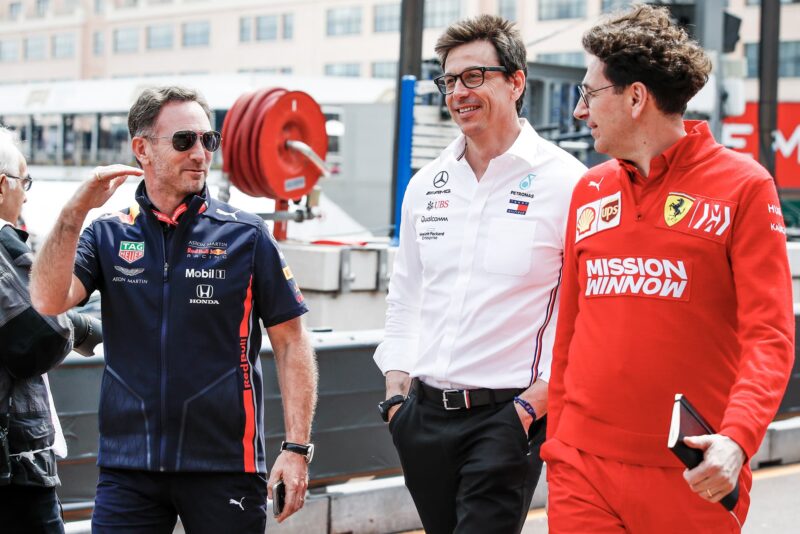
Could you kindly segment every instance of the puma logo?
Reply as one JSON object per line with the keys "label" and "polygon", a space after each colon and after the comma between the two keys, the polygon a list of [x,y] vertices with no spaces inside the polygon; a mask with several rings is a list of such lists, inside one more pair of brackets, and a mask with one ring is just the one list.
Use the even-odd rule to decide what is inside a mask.
{"label": "puma logo", "polygon": [[216,213],[220,215],[226,215],[232,217],[233,219],[238,221],[238,219],[236,215],[241,210],[237,210],[234,212],[227,212],[218,208],[217,207],[216,212]]}
{"label": "puma logo", "polygon": [[229,504],[239,506],[242,511],[244,511],[243,502],[245,498],[246,497],[242,497],[239,501],[236,500],[232,498],[229,499]]}
{"label": "puma logo", "polygon": [[604,179],[604,177],[600,177],[602,178],[597,182],[590,180],[588,184],[591,187],[596,187],[597,191],[599,192],[601,183]]}

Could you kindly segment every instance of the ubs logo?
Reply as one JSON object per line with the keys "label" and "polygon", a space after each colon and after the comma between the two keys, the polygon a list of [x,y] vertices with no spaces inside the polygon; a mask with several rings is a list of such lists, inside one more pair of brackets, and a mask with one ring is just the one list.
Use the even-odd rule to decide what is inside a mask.
{"label": "ubs logo", "polygon": [[209,299],[213,297],[213,286],[206,284],[200,284],[196,286],[196,294],[197,298],[202,299]]}
{"label": "ubs logo", "polygon": [[439,188],[444,187],[447,183],[449,179],[449,174],[445,171],[439,171],[434,178],[433,183],[434,187]]}

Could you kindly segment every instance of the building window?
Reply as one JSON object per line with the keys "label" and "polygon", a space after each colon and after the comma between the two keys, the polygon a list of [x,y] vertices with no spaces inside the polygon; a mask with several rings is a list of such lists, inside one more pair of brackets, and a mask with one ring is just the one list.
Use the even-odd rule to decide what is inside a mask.
{"label": "building window", "polygon": [[395,61],[386,61],[382,62],[373,62],[371,68],[373,78],[390,78],[392,79],[397,77],[398,69],[398,63]]}
{"label": "building window", "polygon": [[94,12],[97,14],[102,14],[105,10],[105,1],[103,0],[94,0]]}
{"label": "building window", "polygon": [[424,17],[423,24],[425,28],[438,28],[447,26],[461,18],[461,4],[460,0],[425,0]]}
{"label": "building window", "polygon": [[278,15],[266,15],[264,16],[259,16],[255,17],[255,38],[259,41],[273,41],[278,39]]}
{"label": "building window", "polygon": [[38,16],[42,16],[46,15],[47,11],[49,10],[50,4],[49,0],[36,0],[35,5],[35,11]]}
{"label": "building window", "polygon": [[0,40],[0,62],[11,62],[19,60],[19,42],[16,40]]}
{"label": "building window", "polygon": [[544,63],[568,66],[585,67],[585,52],[559,52],[557,53],[541,53],[537,54],[537,62]]}
{"label": "building window", "polygon": [[120,7],[124,7],[128,8],[137,7],[138,5],[138,0],[118,0],[117,6]]}
{"label": "building window", "polygon": [[75,35],[71,33],[65,34],[57,34],[52,36],[51,47],[51,57],[58,59],[65,59],[74,57],[75,53]]}
{"label": "building window", "polygon": [[374,32],[378,33],[387,32],[398,32],[400,29],[401,3],[395,3],[393,4],[386,4],[376,5],[374,8]]}
{"label": "building window", "polygon": [[147,49],[151,50],[170,49],[173,47],[173,29],[172,25],[164,24],[166,25],[156,25],[148,26],[146,30],[146,37]]}
{"label": "building window", "polygon": [[586,0],[539,0],[539,20],[567,19],[572,18],[582,18],[586,16]]}
{"label": "building window", "polygon": [[325,64],[325,76],[331,76],[356,77],[360,77],[360,65],[357,63],[340,63],[336,64]]}
{"label": "building window", "polygon": [[[778,75],[782,78],[793,78],[800,77],[800,41],[784,41],[780,43],[778,53]],[[747,62],[747,78],[758,78],[759,74],[759,43],[747,43],[745,46],[745,55]]]}
{"label": "building window", "polygon": [[343,8],[333,8],[327,10],[327,30],[326,35],[331,36],[361,34],[361,7],[345,7]]}
{"label": "building window", "polygon": [[37,36],[24,39],[24,56],[26,60],[40,60],[46,58],[46,38],[43,36]]}
{"label": "building window", "polygon": [[22,2],[11,2],[8,7],[8,15],[10,20],[15,20],[21,15],[22,11]]}
{"label": "building window", "polygon": [[[751,6],[760,6],[761,3],[760,0],[746,0],[746,5]],[[780,0],[780,4],[785,4],[800,3],[800,0]]]}
{"label": "building window", "polygon": [[139,33],[137,28],[120,28],[113,31],[113,48],[115,53],[130,53],[138,51],[138,39]]}
{"label": "building window", "polygon": [[252,17],[240,17],[239,36],[240,42],[248,42],[252,40]]}
{"label": "building window", "polygon": [[632,0],[602,0],[601,9],[602,13],[609,13],[622,10],[630,6]]}
{"label": "building window", "polygon": [[104,52],[104,33],[101,31],[95,31],[93,34],[93,52],[95,56],[102,56]]}
{"label": "building window", "polygon": [[498,15],[501,17],[510,21],[516,21],[517,0],[498,0]]}
{"label": "building window", "polygon": [[183,47],[195,47],[208,46],[210,41],[210,25],[208,21],[196,21],[183,24],[183,39],[182,41]]}
{"label": "building window", "polygon": [[282,26],[283,30],[282,37],[285,40],[292,40],[294,36],[294,17],[292,13],[282,14]]}

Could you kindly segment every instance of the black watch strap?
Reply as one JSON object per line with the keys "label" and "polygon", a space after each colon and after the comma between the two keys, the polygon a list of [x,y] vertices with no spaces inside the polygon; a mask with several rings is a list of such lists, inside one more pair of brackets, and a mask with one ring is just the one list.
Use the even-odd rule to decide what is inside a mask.
{"label": "black watch strap", "polygon": [[287,451],[295,453],[305,457],[306,463],[310,463],[312,461],[314,453],[314,443],[304,444],[300,444],[286,441],[282,441],[281,446],[281,451]]}

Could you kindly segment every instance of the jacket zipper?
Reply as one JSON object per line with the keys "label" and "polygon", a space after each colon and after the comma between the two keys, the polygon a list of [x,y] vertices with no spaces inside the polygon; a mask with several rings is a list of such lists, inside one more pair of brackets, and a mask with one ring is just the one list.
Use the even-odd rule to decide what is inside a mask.
{"label": "jacket zipper", "polygon": [[166,247],[166,237],[162,230],[161,235],[162,250],[164,261],[164,266],[163,273],[161,337],[161,396],[161,437],[159,461],[159,471],[165,471],[166,444],[167,438],[166,403],[167,376],[166,361],[166,342],[168,315],[167,311],[168,307],[168,283],[169,265]]}

